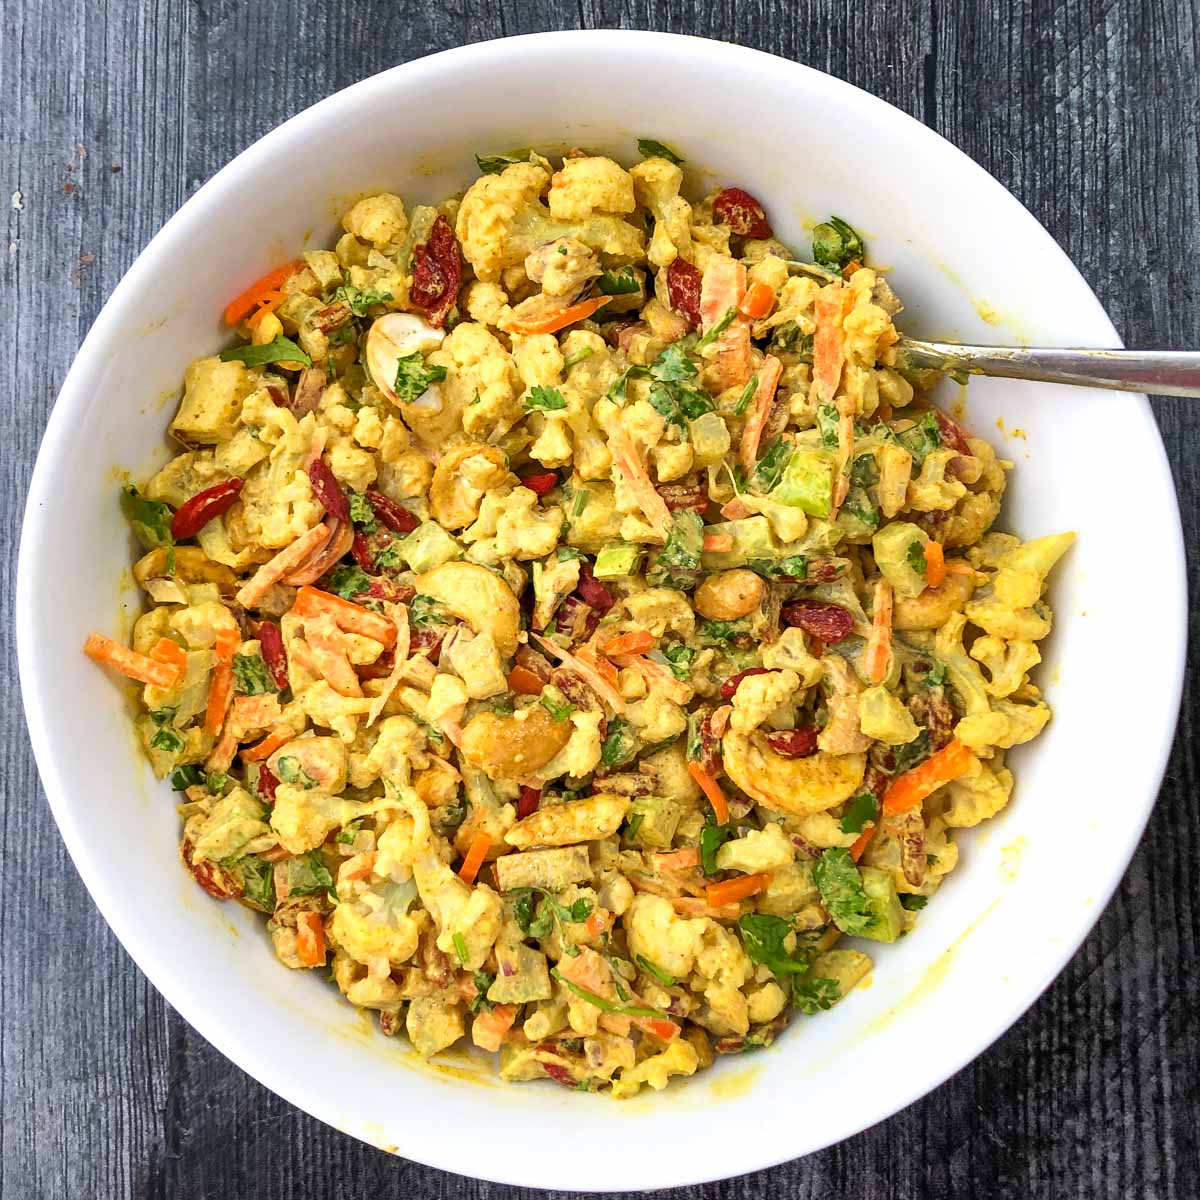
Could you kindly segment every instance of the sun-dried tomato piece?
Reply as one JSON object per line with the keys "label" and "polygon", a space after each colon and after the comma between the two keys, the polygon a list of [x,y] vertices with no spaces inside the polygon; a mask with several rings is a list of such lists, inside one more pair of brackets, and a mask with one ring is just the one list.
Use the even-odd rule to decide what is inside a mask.
{"label": "sun-dried tomato piece", "polygon": [[439,214],[432,227],[428,241],[414,247],[412,262],[412,282],[409,293],[410,304],[422,312],[431,325],[441,327],[455,302],[461,281],[462,269],[458,243],[445,217]]}
{"label": "sun-dried tomato piece", "polygon": [[726,679],[721,686],[720,694],[723,699],[730,700],[734,695],[741,681],[750,676],[772,673],[771,669],[763,667],[750,667]]}
{"label": "sun-dried tomato piece", "polygon": [[817,601],[794,601],[783,606],[781,616],[785,624],[796,627],[826,643],[836,643],[848,636],[853,627],[853,618],[849,611],[836,604]]}
{"label": "sun-dried tomato piece", "polygon": [[377,490],[368,490],[365,494],[377,518],[386,526],[395,532],[406,534],[417,528],[420,522],[412,513]]}
{"label": "sun-dried tomato piece", "polygon": [[517,819],[522,820],[538,810],[540,804],[541,790],[522,785],[520,789],[517,811]]}
{"label": "sun-dried tomato piece", "polygon": [[388,678],[395,665],[395,653],[394,648],[388,648],[372,663],[359,665],[356,669],[362,679]]}
{"label": "sun-dried tomato piece", "polygon": [[269,768],[265,762],[259,764],[259,770],[257,782],[257,791],[259,795],[270,803],[274,803],[276,791],[279,783],[278,779]]}
{"label": "sun-dried tomato piece", "polygon": [[700,271],[691,263],[678,257],[667,267],[666,280],[669,301],[672,308],[687,319],[690,328],[695,329],[700,323],[700,304],[702,277]]}
{"label": "sun-dried tomato piece", "polygon": [[766,733],[767,743],[775,753],[785,758],[800,758],[809,756],[816,752],[818,736],[817,732],[813,727],[803,726],[792,730],[774,731]]}
{"label": "sun-dried tomato piece", "polygon": [[309,467],[308,473],[313,492],[328,514],[340,521],[351,523],[349,500],[330,468],[319,458],[314,458]]}
{"label": "sun-dried tomato piece", "polygon": [[231,872],[217,863],[209,860],[194,861],[194,844],[186,838],[181,843],[180,850],[184,863],[199,885],[210,895],[219,899],[234,899],[241,895],[243,890],[241,881]]}
{"label": "sun-dried tomato piece", "polygon": [[288,686],[288,661],[279,625],[265,620],[260,622],[257,631],[262,658],[277,686],[282,690]]}
{"label": "sun-dried tomato piece", "polygon": [[445,635],[443,631],[427,628],[414,631],[411,636],[410,647],[410,653],[414,656],[421,653],[434,665],[439,664],[442,645]]}
{"label": "sun-dried tomato piece", "polygon": [[720,741],[712,727],[713,705],[703,703],[689,717],[689,732],[687,742],[687,757],[689,761],[696,762],[705,773],[715,777],[721,766],[721,752]]}
{"label": "sun-dried tomato piece", "polygon": [[382,577],[376,577],[371,580],[370,586],[365,593],[367,599],[396,603],[407,603],[411,601],[416,593],[414,588],[391,579]]}
{"label": "sun-dried tomato piece", "polygon": [[370,572],[374,569],[374,555],[366,537],[361,531],[356,530],[351,548],[351,553],[355,562],[362,570]]}
{"label": "sun-dried tomato piece", "polygon": [[235,477],[200,492],[185,502],[174,514],[171,525],[171,535],[176,540],[183,540],[194,536],[211,520],[223,514],[235,503],[244,485],[244,479]]}
{"label": "sun-dried tomato piece", "polygon": [[735,235],[754,239],[764,239],[772,237],[772,230],[767,220],[763,206],[749,193],[739,188],[727,188],[718,193],[713,202],[713,218],[715,223],[729,225]]}
{"label": "sun-dried tomato piece", "polygon": [[521,485],[530,490],[540,497],[545,495],[560,483],[557,473],[553,471],[543,471],[541,472],[532,472],[521,478]]}
{"label": "sun-dried tomato piece", "polygon": [[931,409],[936,421],[943,441],[954,449],[960,454],[970,456],[972,452],[965,433],[960,427],[939,409],[935,407]]}
{"label": "sun-dried tomato piece", "polygon": [[602,615],[610,610],[616,603],[615,598],[606,586],[595,578],[591,564],[585,560],[581,560],[579,582],[576,589],[581,599]]}

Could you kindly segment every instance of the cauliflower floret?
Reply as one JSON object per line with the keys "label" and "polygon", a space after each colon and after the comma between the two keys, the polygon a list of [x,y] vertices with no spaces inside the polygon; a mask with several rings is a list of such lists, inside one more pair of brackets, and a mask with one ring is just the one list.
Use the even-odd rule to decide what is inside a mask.
{"label": "cauliflower floret", "polygon": [[690,637],[695,627],[695,615],[684,594],[675,589],[652,587],[626,597],[625,606],[631,622],[638,628],[649,632],[656,638],[661,638],[669,630],[685,638]]}
{"label": "cauliflower floret", "polygon": [[677,978],[685,978],[691,974],[697,955],[700,951],[705,930],[705,920],[680,917],[667,899],[639,893],[632,900],[623,918],[630,955],[634,957],[642,956]]}
{"label": "cauliflower floret", "polygon": [[[679,193],[683,180],[682,168],[660,157],[653,157],[636,164],[630,171],[636,198],[656,219],[646,259],[656,268],[667,267],[679,255],[689,260],[693,257],[691,234],[692,207]],[[660,272],[656,285],[660,292],[665,292],[665,276]],[[659,295],[664,300],[670,299],[665,295]]]}
{"label": "cauliflower floret", "polygon": [[511,356],[497,338],[485,326],[472,322],[464,322],[456,326],[439,348],[427,357],[429,365],[446,367],[447,376],[440,386],[444,412],[460,412],[463,429],[472,436],[506,432],[524,412],[519,400],[520,381]]}
{"label": "cauliflower floret", "polygon": [[793,862],[795,857],[795,848],[778,824],[771,822],[764,826],[763,831],[751,830],[742,836],[727,842],[717,852],[717,867],[722,870],[733,870],[751,874],[778,869]]}
{"label": "cauliflower floret", "polygon": [[370,965],[372,959],[385,957],[391,965],[398,965],[410,959],[418,947],[420,928],[419,921],[407,913],[417,896],[417,887],[410,879],[402,882],[382,881],[373,885],[351,902],[343,901],[336,906],[329,927],[331,939],[348,955],[359,963]]}
{"label": "cauliflower floret", "polygon": [[464,882],[436,855],[427,851],[413,863],[414,876],[421,899],[438,929],[437,944],[442,951],[455,957],[465,970],[473,971],[481,968],[500,931],[503,906],[499,896],[488,886],[480,884],[473,887]]}
{"label": "cauliflower floret", "polygon": [[575,238],[563,237],[535,249],[525,259],[525,271],[531,281],[541,284],[543,293],[548,296],[563,297],[576,295],[587,281],[599,275],[601,271],[590,248]]}
{"label": "cauliflower floret", "polygon": [[445,673],[435,676],[430,693],[427,711],[427,720],[440,729],[447,720],[456,724],[461,721],[468,699],[468,691],[461,679]]}
{"label": "cauliflower floret", "polygon": [[384,455],[378,470],[378,486],[380,491],[391,499],[398,502],[424,496],[428,491],[432,480],[434,465],[428,456],[415,449],[398,453],[389,459]]}
{"label": "cauliflower floret", "polygon": [[496,283],[475,281],[468,286],[463,302],[465,309],[471,320],[490,327],[496,327],[509,309],[509,301],[504,289]]}
{"label": "cauliflower floret", "polygon": [[574,220],[590,216],[594,211],[623,214],[631,213],[635,207],[634,185],[630,173],[609,157],[594,156],[567,159],[562,168],[552,178],[548,201],[552,216],[559,220]]}
{"label": "cauliflower floret", "polygon": [[652,688],[647,696],[629,706],[627,716],[642,742],[649,746],[674,739],[687,728],[687,716],[683,709],[656,688]]}
{"label": "cauliflower floret", "polygon": [[527,336],[513,335],[512,340],[512,358],[522,382],[526,388],[541,386],[553,387],[558,385],[563,365],[563,357],[556,339],[552,334],[536,334]]}
{"label": "cauliflower floret", "polygon": [[730,720],[730,728],[739,733],[748,734],[760,725],[777,709],[794,696],[800,685],[799,676],[791,669],[747,676],[740,681],[732,700],[733,711]]}
{"label": "cauliflower floret", "polygon": [[967,619],[990,635],[1008,641],[1019,641],[1034,642],[1048,635],[1052,624],[1049,610],[1044,608],[1040,612],[1034,607],[1014,609],[994,596],[985,596],[966,604],[963,611]]}
{"label": "cauliflower floret", "polygon": [[363,764],[363,769],[374,778],[384,775],[399,774],[407,764],[414,770],[425,769],[429,764],[425,735],[415,721],[404,715],[389,716],[379,723],[377,737]]}
{"label": "cauliflower floret", "polygon": [[325,454],[326,463],[339,482],[354,491],[364,492],[376,481],[377,471],[375,457],[369,450],[361,448],[351,437],[339,437],[332,440]]}
{"label": "cauliflower floret", "polygon": [[769,982],[748,997],[748,1013],[750,1022],[755,1025],[769,1022],[779,1015],[788,1000],[783,990],[777,983]]}
{"label": "cauliflower floret", "polygon": [[990,695],[1003,698],[1009,696],[1019,688],[1025,680],[1027,673],[1041,661],[1040,651],[1032,641],[1016,640],[1007,643],[1001,639],[990,635],[985,635],[976,639],[970,649],[970,655],[987,669],[991,677],[985,686]]}
{"label": "cauliflower floret", "polygon": [[360,200],[345,214],[342,221],[343,227],[347,232],[368,243],[377,250],[384,253],[397,249],[403,241],[408,227],[408,223],[402,199],[392,193],[383,193]]}
{"label": "cauliflower floret", "polygon": [[563,511],[559,506],[539,507],[537,494],[523,486],[513,489],[507,496],[497,524],[494,547],[497,557],[526,560],[545,557],[554,551],[563,522]]}
{"label": "cauliflower floret", "polygon": [[[384,440],[384,425],[381,419],[379,410],[373,407],[365,406],[359,410],[353,426],[353,439],[359,446],[369,450],[379,450]],[[375,469],[372,463],[372,480],[375,476]]]}
{"label": "cauliflower floret", "polygon": [[692,445],[687,441],[674,442],[662,440],[652,449],[651,454],[654,463],[656,476],[660,482],[668,482],[682,477],[691,471],[694,463],[694,453]]}
{"label": "cauliflower floret", "polygon": [[691,1076],[699,1066],[699,1056],[694,1046],[687,1040],[681,1038],[672,1042],[665,1050],[644,1060],[635,1066],[625,1068],[619,1077],[613,1081],[612,1094],[614,1098],[623,1099],[635,1095],[644,1083],[656,1091],[663,1091],[672,1075]]}
{"label": "cauliflower floret", "polygon": [[542,426],[528,452],[530,457],[547,467],[556,469],[570,464],[573,457],[573,450],[567,420],[557,414],[548,414],[541,417]]}
{"label": "cauliflower floret", "polygon": [[737,936],[714,921],[706,918],[704,922],[705,927],[690,984],[693,990],[702,991],[708,1006],[705,1023],[712,1031],[722,1034],[745,1034],[750,1026],[747,999],[740,989],[753,975],[753,967]]}
{"label": "cauliflower floret", "polygon": [[510,227],[520,210],[535,203],[549,180],[549,172],[539,164],[527,162],[509,165],[500,174],[484,176],[476,180],[463,197],[456,219],[456,232],[464,257],[471,265],[478,279],[485,282],[497,282],[503,269],[522,261],[527,252],[510,244],[512,239]]}
{"label": "cauliflower floret", "polygon": [[941,813],[945,824],[950,827],[971,827],[994,816],[1006,806],[1010,798],[1013,785],[1012,773],[1003,767],[993,768],[976,759],[969,771],[948,785],[949,800]]}
{"label": "cauliflower floret", "polygon": [[569,741],[537,774],[540,779],[547,781],[564,775],[581,778],[591,773],[600,762],[603,740],[598,729],[604,714],[599,710],[581,711],[577,710],[568,717],[574,727]]}
{"label": "cauliflower floret", "polygon": [[364,804],[330,795],[317,789],[281,782],[276,791],[275,803],[271,813],[270,823],[284,849],[293,854],[303,854],[321,845],[333,830],[376,810],[380,805]]}
{"label": "cauliflower floret", "polygon": [[953,478],[946,478],[946,471],[950,461],[957,457],[957,451],[951,448],[933,450],[924,458],[919,476],[910,481],[907,492],[907,503],[909,508],[918,512],[928,512],[951,509],[967,492],[965,485]]}
{"label": "cauliflower floret", "polygon": [[808,688],[819,682],[824,672],[821,660],[810,654],[807,648],[803,630],[795,627],[787,627],[776,641],[762,648],[762,665],[769,669],[789,669],[798,675],[800,686]]}
{"label": "cauliflower floret", "polygon": [[894,746],[908,743],[918,736],[918,729],[909,711],[897,696],[882,685],[875,685],[864,690],[859,697],[859,718],[861,730],[866,736]]}
{"label": "cauliflower floret", "polygon": [[1040,701],[1030,705],[1013,703],[1006,700],[996,700],[990,712],[973,714],[964,717],[955,728],[955,736],[973,750],[981,751],[991,746],[1007,749],[1030,740],[1038,735],[1050,719],[1051,713],[1047,705]]}
{"label": "cauliflower floret", "polygon": [[317,726],[334,730],[347,743],[353,741],[357,731],[359,717],[369,711],[370,699],[345,697],[335,691],[325,680],[321,679],[304,688],[298,695],[304,714]]}

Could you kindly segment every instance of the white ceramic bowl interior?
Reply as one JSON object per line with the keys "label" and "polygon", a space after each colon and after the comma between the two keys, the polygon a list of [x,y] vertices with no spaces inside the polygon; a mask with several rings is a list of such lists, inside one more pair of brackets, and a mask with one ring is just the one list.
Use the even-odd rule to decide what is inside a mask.
{"label": "white ceramic bowl interior", "polygon": [[[1180,531],[1170,475],[1148,405],[1140,398],[1016,383],[973,382],[963,420],[1016,462],[1003,523],[1026,536],[1074,528],[1081,536],[1053,583],[1056,626],[1040,676],[1056,714],[1043,738],[1012,756],[1017,797],[996,821],[960,836],[961,864],[908,938],[876,949],[873,980],[830,1013],[797,1021],[771,1050],[733,1058],[667,1092],[621,1103],[544,1084],[504,1087],[470,1057],[428,1068],[348,1006],[318,973],[288,973],[275,962],[258,915],[208,899],[179,867],[173,795],[138,758],[122,691],[80,653],[88,631],[126,632],[139,603],[126,569],[133,547],[117,506],[118,468],[140,478],[166,458],[163,436],[185,363],[223,343],[219,314],[231,294],[302,247],[328,245],[347,200],[383,188],[425,202],[461,189],[474,174],[473,152],[585,146],[632,161],[637,134],[663,139],[684,153],[694,188],[718,181],[744,186],[764,201],[778,234],[807,253],[806,223],[836,212],[864,232],[873,263],[890,265],[910,331],[965,339],[1115,346],[1117,336],[1095,297],[1047,233],[997,182],[932,132],[870,95],[799,65],[729,45],[652,33],[547,34],[471,46],[399,67],[333,96],[273,131],[223,170],[173,217],[131,268],[91,329],[54,408],[34,475],[22,542],[18,594],[20,668],[31,735],[51,806],[83,879],[124,946],[172,1005],[226,1055],[277,1093],[337,1128],[409,1158],[464,1174],[525,1185],[582,1189],[646,1189],[738,1174],[810,1152],[886,1118],[962,1067],[1008,1027],[1061,969],[1099,914],[1127,863],[1158,791],[1182,686],[1185,609]],[[1131,616],[1155,634],[1155,653],[1141,664],[1139,696],[1113,737],[1111,650],[1127,642]],[[1131,546],[1158,571],[1153,592],[1128,567]]]}

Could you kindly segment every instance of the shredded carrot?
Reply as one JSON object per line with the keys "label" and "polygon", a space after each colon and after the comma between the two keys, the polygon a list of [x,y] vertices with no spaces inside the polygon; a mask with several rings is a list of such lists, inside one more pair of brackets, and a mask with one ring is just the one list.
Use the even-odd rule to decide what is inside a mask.
{"label": "shredded carrot", "polygon": [[640,654],[653,648],[655,641],[654,637],[648,632],[639,630],[622,634],[608,641],[603,647],[603,653],[611,658],[629,655]]}
{"label": "shredded carrot", "polygon": [[864,654],[865,673],[870,682],[876,684],[882,683],[887,673],[892,650],[892,632],[893,588],[887,580],[882,578],[877,581],[875,588],[871,630]]}
{"label": "shredded carrot", "polygon": [[706,889],[707,904],[714,909],[762,893],[768,886],[771,878],[766,873],[740,876],[710,885]]}
{"label": "shredded carrot", "polygon": [[285,298],[284,294],[280,291],[272,291],[263,294],[258,301],[259,307],[245,321],[248,328],[254,330],[260,322],[268,313],[272,313]]}
{"label": "shredded carrot", "polygon": [[178,667],[132,650],[101,634],[92,633],[86,641],[84,651],[93,660],[116,670],[129,678],[164,689],[169,689],[179,680]]}
{"label": "shredded carrot", "polygon": [[586,920],[585,928],[589,936],[597,938],[609,929],[614,919],[614,914],[605,909],[599,908],[593,911]]}
{"label": "shredded carrot", "polygon": [[944,573],[947,575],[981,575],[982,573],[978,571],[968,562],[962,559],[952,559],[944,561]]}
{"label": "shredded carrot", "polygon": [[290,730],[285,729],[271,732],[259,742],[242,750],[239,755],[244,762],[252,762],[266,760],[277,750],[294,738],[295,734]]}
{"label": "shredded carrot", "polygon": [[507,677],[507,686],[509,691],[521,695],[540,695],[545,685],[541,679],[529,669],[519,666],[515,666]]}
{"label": "shredded carrot", "polygon": [[669,1043],[679,1036],[680,1028],[675,1022],[666,1018],[654,1018],[643,1016],[634,1016],[631,1020],[632,1025],[643,1032],[650,1034],[662,1042]]}
{"label": "shredded carrot", "polygon": [[740,914],[740,907],[736,904],[725,904],[718,908],[712,907],[706,899],[689,896],[668,898],[672,906],[680,915],[691,916],[707,916],[716,919],[736,920]]}
{"label": "shredded carrot", "polygon": [[844,337],[843,322],[853,295],[848,289],[831,283],[818,291],[814,304],[815,329],[813,352],[813,379],[818,391],[818,399],[824,403],[831,402],[836,393],[844,362]]}
{"label": "shredded carrot", "polygon": [[572,654],[541,635],[533,634],[533,639],[543,651],[580,675],[605,703],[619,713],[627,711],[625,701],[616,689],[617,669],[605,660],[599,659],[582,647],[578,654]]}
{"label": "shredded carrot", "polygon": [[261,852],[257,855],[266,862],[273,863],[279,862],[291,857],[291,853],[279,844]]}
{"label": "shredded carrot", "polygon": [[672,872],[689,870],[701,865],[700,850],[696,847],[685,847],[671,852],[659,853],[652,855],[652,861],[655,868],[660,871]]}
{"label": "shredded carrot", "polygon": [[749,325],[742,317],[732,323],[720,336],[717,343],[717,360],[722,388],[744,388],[753,374],[753,365],[751,339]]}
{"label": "shredded carrot", "polygon": [[758,281],[750,285],[739,307],[741,314],[750,319],[759,319],[769,315],[775,303],[775,292],[768,284]]}
{"label": "shredded carrot", "polygon": [[349,659],[349,646],[344,635],[330,620],[322,621],[318,618],[305,622],[304,635],[319,673],[333,689],[342,696],[359,697],[363,695],[360,681]]}
{"label": "shredded carrot", "polygon": [[326,957],[326,948],[324,926],[319,914],[315,912],[302,912],[297,915],[296,936],[296,955],[302,965],[309,968],[324,965]]}
{"label": "shredded carrot", "polygon": [[858,862],[873,837],[875,832],[875,828],[874,824],[867,824],[862,833],[849,848],[849,854],[853,861]]}
{"label": "shredded carrot", "polygon": [[507,327],[509,332],[520,335],[552,333],[583,320],[589,317],[613,298],[609,296],[597,296],[560,308],[540,317],[536,317],[525,320],[518,318],[510,322]]}
{"label": "shredded carrot", "polygon": [[604,429],[615,466],[620,472],[647,520],[664,539],[669,535],[672,525],[671,515],[666,503],[656,490],[642,461],[639,451],[618,417],[614,417]]}
{"label": "shredded carrot", "polygon": [[515,1022],[520,1009],[519,1004],[493,1005],[490,1010],[484,1009],[476,1015],[472,1024],[471,1035],[473,1043],[478,1047],[489,1052],[498,1052],[505,1039]]}
{"label": "shredded carrot", "polygon": [[384,680],[378,693],[371,702],[366,715],[366,725],[368,729],[377,720],[400,682],[407,665],[411,641],[411,633],[407,606],[403,604],[386,604],[385,611],[391,616],[396,632],[396,639],[393,648],[394,664],[392,669]]}
{"label": "shredded carrot", "polygon": [[946,577],[947,571],[943,546],[938,542],[929,540],[924,549],[926,583],[928,588],[938,588]]}
{"label": "shredded carrot", "polygon": [[699,310],[703,327],[706,331],[723,319],[730,310],[738,308],[746,294],[746,267],[734,259],[721,256],[712,256],[703,272]]}
{"label": "shredded carrot", "polygon": [[240,635],[234,630],[222,630],[217,633],[215,644],[215,662],[210,683],[204,726],[206,732],[215,735],[220,729],[232,698],[234,681],[232,665],[233,656],[240,642]]}
{"label": "shredded carrot", "polygon": [[254,575],[237,592],[236,599],[243,608],[254,608],[274,584],[299,566],[328,542],[335,530],[323,523],[315,526],[302,535],[257,569]]}
{"label": "shredded carrot", "polygon": [[286,280],[302,268],[304,264],[297,260],[267,273],[229,303],[224,312],[224,318],[227,325],[234,326],[252,313],[267,296],[278,291]]}
{"label": "shredded carrot", "polygon": [[882,811],[885,815],[897,815],[915,807],[940,787],[960,777],[970,770],[976,759],[972,751],[957,739],[953,739],[920,765],[896,778],[883,796]]}
{"label": "shredded carrot", "polygon": [[707,553],[727,553],[733,549],[734,541],[732,534],[710,534],[703,537],[703,551]]}
{"label": "shredded carrot", "polygon": [[747,473],[752,472],[757,461],[759,445],[782,372],[782,363],[777,357],[767,354],[758,370],[758,382],[744,428],[739,448],[739,460]]}
{"label": "shredded carrot", "polygon": [[186,650],[172,639],[161,637],[152,649],[150,657],[171,666],[178,672],[176,682],[180,680],[186,671],[188,662]]}
{"label": "shredded carrot", "polygon": [[394,622],[381,614],[373,612],[342,598],[306,585],[299,589],[292,612],[299,616],[307,617],[327,614],[342,631],[366,637],[378,642],[387,647],[393,646],[397,639],[397,631]]}
{"label": "shredded carrot", "polygon": [[704,770],[698,762],[688,762],[687,770],[708,799],[713,809],[717,824],[724,825],[728,823],[730,814],[727,800],[722,790],[714,777]]}
{"label": "shredded carrot", "polygon": [[458,873],[460,878],[469,885],[473,883],[491,848],[491,840],[488,834],[480,831],[475,837],[471,844]]}
{"label": "shredded carrot", "polygon": [[739,520],[750,516],[753,511],[741,497],[736,496],[721,507],[720,512],[727,520]]}
{"label": "shredded carrot", "polygon": [[853,259],[844,266],[842,273],[844,278],[848,280],[856,271],[862,268],[863,264],[858,259]]}

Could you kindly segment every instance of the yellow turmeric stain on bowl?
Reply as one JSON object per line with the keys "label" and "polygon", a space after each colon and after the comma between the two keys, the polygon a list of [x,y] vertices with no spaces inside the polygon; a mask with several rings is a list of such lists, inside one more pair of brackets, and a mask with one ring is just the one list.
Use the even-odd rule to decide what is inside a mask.
{"label": "yellow turmeric stain on bowl", "polygon": [[741,1098],[751,1091],[762,1072],[761,1066],[756,1065],[724,1072],[709,1084],[709,1092],[714,1099],[728,1101]]}
{"label": "yellow turmeric stain on bowl", "polygon": [[1000,875],[1005,882],[1010,883],[1015,881],[1019,872],[1022,857],[1028,846],[1028,841],[1024,836],[1020,836],[1001,848]]}

